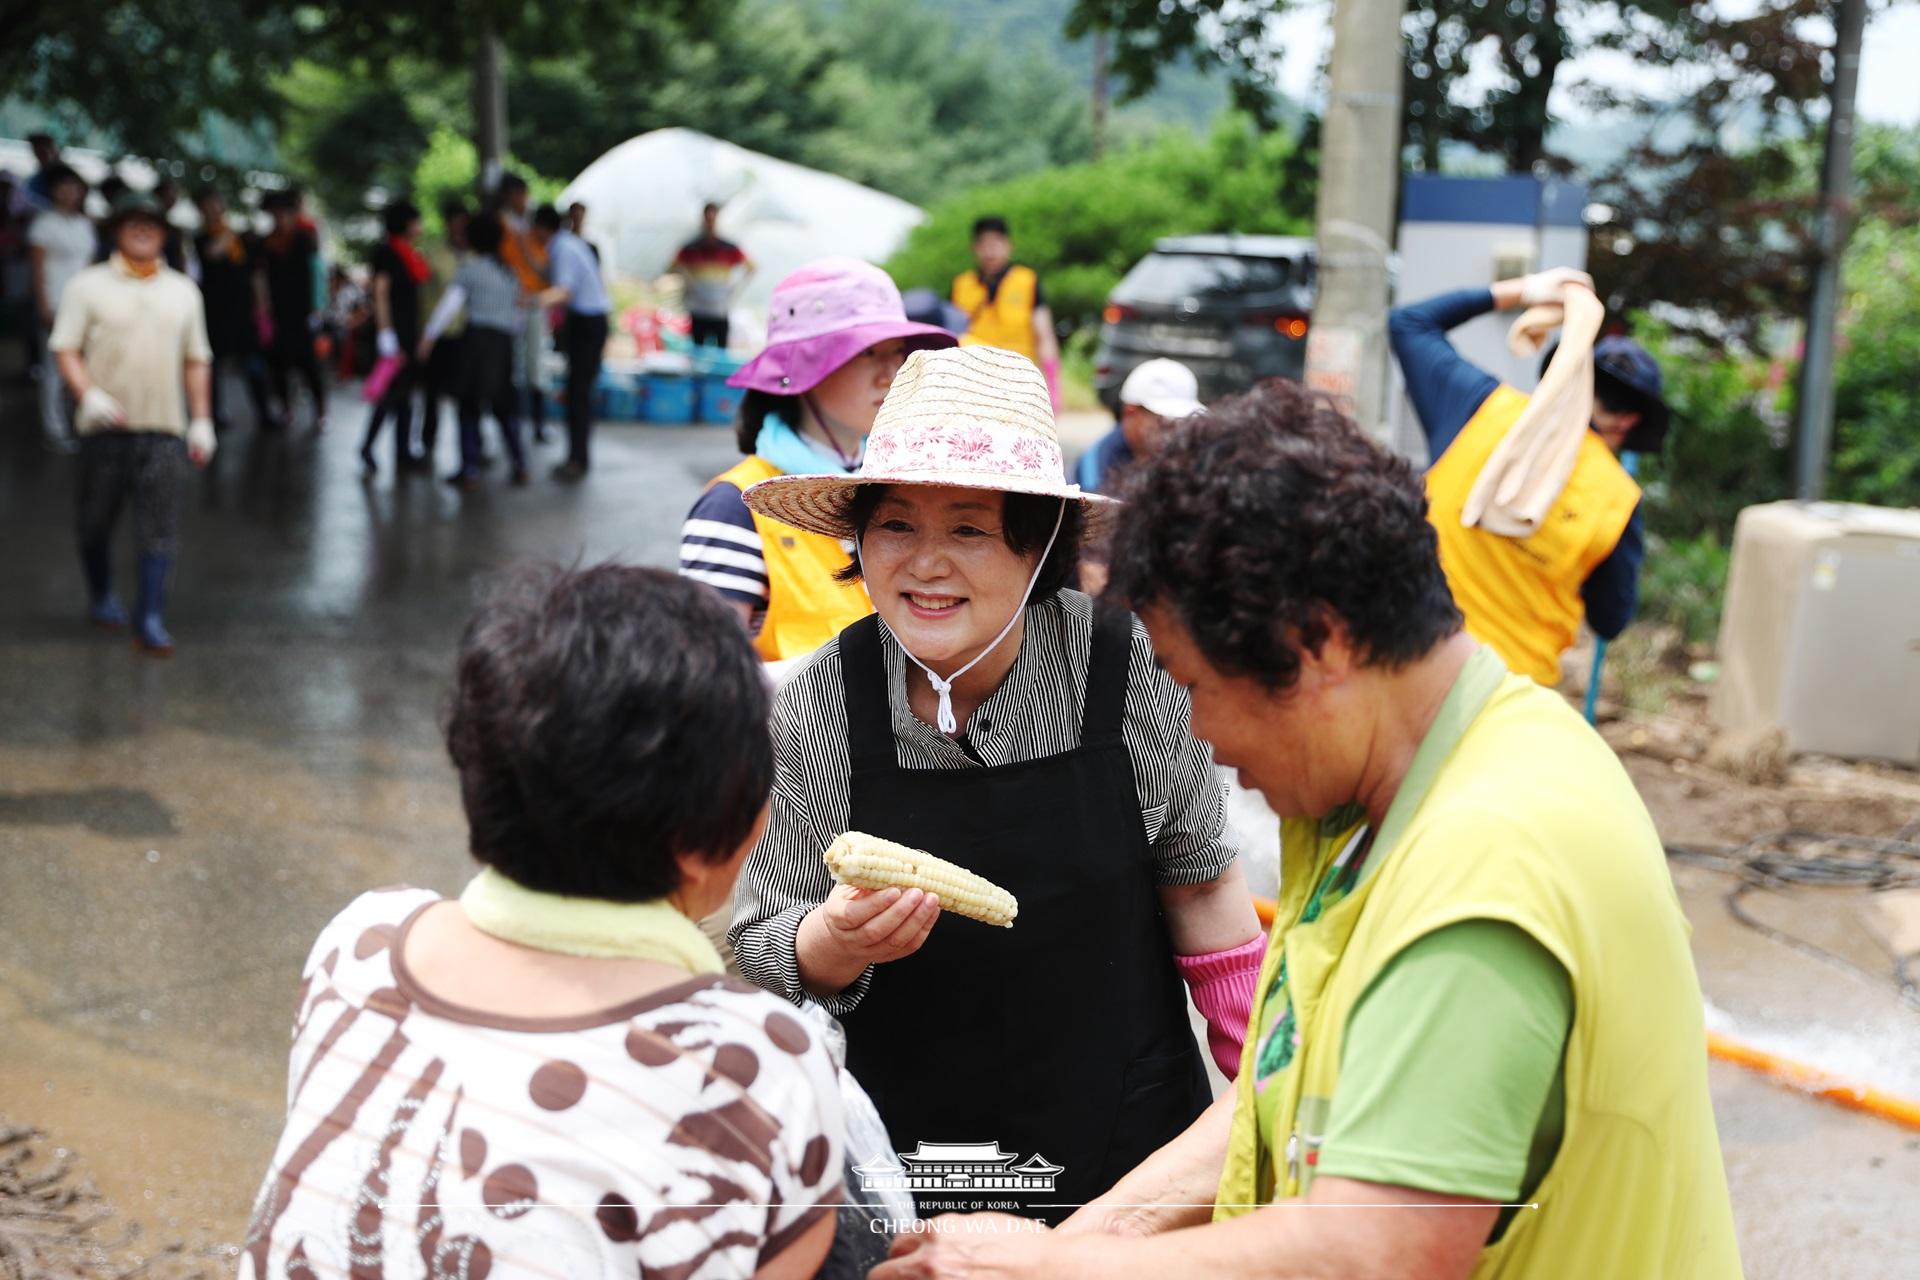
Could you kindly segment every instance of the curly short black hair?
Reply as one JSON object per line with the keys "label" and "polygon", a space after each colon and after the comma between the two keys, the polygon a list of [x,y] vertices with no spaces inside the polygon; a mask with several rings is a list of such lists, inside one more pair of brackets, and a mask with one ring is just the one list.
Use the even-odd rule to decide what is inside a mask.
{"label": "curly short black hair", "polygon": [[1316,654],[1336,619],[1343,624],[1364,664],[1396,667],[1414,661],[1463,625],[1442,572],[1422,480],[1406,460],[1373,441],[1325,398],[1293,382],[1274,379],[1243,395],[1225,398],[1172,432],[1155,455],[1134,468],[1114,538],[1108,593],[1138,610],[1162,606],[1181,622],[1206,660],[1224,674],[1251,677],[1277,692],[1291,687],[1298,677],[1302,650]]}
{"label": "curly short black hair", "polygon": [[678,886],[680,852],[723,862],[749,837],[771,788],[770,693],[760,662],[735,614],[713,590],[663,570],[608,565],[573,571],[542,564],[508,574],[474,614],[463,635],[446,727],[447,748],[457,769],[473,857],[529,889],[626,903],[662,898]]}
{"label": "curly short black hair", "polygon": [[[1085,531],[1085,515],[1081,502],[1066,500],[1062,511],[1062,500],[1038,495],[1007,492],[1003,494],[1002,540],[1019,557],[1045,549],[1059,519],[1059,529],[1029,597],[1029,604],[1048,600],[1076,579]],[[849,505],[848,519],[856,530],[863,532],[889,487],[881,483],[858,486]],[[850,583],[860,581],[862,573],[856,548],[849,565],[835,575],[839,581]]]}

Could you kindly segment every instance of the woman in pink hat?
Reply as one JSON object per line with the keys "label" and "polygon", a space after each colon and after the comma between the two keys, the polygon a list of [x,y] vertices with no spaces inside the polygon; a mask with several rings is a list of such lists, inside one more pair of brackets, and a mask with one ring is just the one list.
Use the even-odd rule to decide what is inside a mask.
{"label": "woman in pink hat", "polygon": [[716,589],[741,613],[764,660],[775,661],[811,652],[851,623],[873,611],[859,583],[839,580],[850,559],[840,539],[796,528],[749,510],[741,495],[754,483],[784,475],[844,475],[858,469],[873,420],[901,363],[915,349],[954,347],[957,339],[944,329],[907,320],[899,290],[880,268],[853,259],[828,257],[801,268],[782,280],[772,294],[767,348],[729,379],[729,385],[746,390],[736,427],[744,460],[714,480],[695,504],[683,528],[679,572]]}

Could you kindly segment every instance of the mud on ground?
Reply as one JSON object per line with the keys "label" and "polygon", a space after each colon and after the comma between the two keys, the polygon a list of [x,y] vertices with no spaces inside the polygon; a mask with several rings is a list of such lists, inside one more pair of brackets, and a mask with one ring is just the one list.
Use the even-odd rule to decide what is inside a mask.
{"label": "mud on ground", "polygon": [[39,1131],[0,1119],[0,1280],[37,1280],[41,1277],[75,1277],[84,1280],[130,1280],[133,1276],[162,1280],[208,1280],[232,1272],[234,1252],[225,1246],[192,1251],[180,1243],[149,1240],[138,1225],[120,1215],[102,1197],[82,1170],[78,1157]]}

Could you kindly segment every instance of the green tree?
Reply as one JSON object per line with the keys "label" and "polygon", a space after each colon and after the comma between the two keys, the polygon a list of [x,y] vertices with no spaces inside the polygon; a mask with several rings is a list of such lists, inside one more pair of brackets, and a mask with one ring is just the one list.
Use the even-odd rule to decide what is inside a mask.
{"label": "green tree", "polygon": [[[591,46],[601,33],[639,23],[689,30],[730,9],[733,0],[650,0],[643,10],[617,0],[573,0],[563,5],[534,4],[529,0],[326,0],[292,5],[266,0],[25,0],[0,8],[0,82],[72,127],[100,135],[115,149],[142,155],[209,159],[208,119],[278,127],[290,109],[280,72],[299,58],[379,81],[388,62],[400,57],[464,75],[479,32],[491,29],[521,58],[535,58]],[[346,105],[364,113],[369,102],[355,94]]]}
{"label": "green tree", "polygon": [[[1835,368],[1835,432],[1829,487],[1835,497],[1879,505],[1920,508],[1920,390],[1920,317],[1913,304],[1920,295],[1920,227],[1875,220],[1863,226],[1852,241],[1844,274],[1846,291],[1841,344]],[[1920,144],[1920,131],[1908,131],[1909,144]]]}

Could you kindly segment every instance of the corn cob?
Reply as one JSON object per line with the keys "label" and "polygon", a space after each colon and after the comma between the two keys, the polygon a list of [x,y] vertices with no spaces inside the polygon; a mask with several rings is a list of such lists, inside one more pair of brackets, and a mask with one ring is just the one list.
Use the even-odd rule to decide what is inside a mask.
{"label": "corn cob", "polygon": [[861,832],[848,832],[837,838],[825,853],[825,862],[837,881],[868,890],[917,888],[938,898],[941,908],[992,925],[1011,928],[1018,911],[1017,900],[1009,891],[964,868],[936,856]]}

